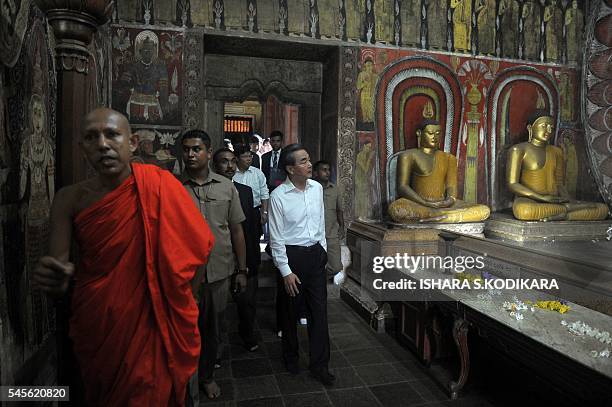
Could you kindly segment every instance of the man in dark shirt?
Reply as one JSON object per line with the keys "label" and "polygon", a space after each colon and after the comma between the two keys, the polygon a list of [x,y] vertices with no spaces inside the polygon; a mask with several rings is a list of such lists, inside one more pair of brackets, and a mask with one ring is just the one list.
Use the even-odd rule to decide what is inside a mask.
{"label": "man in dark shirt", "polygon": [[249,144],[250,150],[252,154],[252,161],[251,165],[259,169],[261,169],[261,162],[260,157],[258,154],[258,152],[260,144],[260,139],[255,135],[251,135],[249,138]]}
{"label": "man in dark shirt", "polygon": [[[253,207],[253,193],[249,186],[235,182],[233,183],[239,194],[240,203],[246,218],[242,225],[244,229],[246,248],[246,259],[248,272],[246,289],[241,293],[234,293],[234,299],[238,305],[239,323],[239,333],[244,342],[247,349],[252,352],[258,349],[258,344],[253,332],[256,309],[256,293],[258,286],[258,276],[257,272],[261,261],[261,256],[259,243],[260,231],[258,209]],[[226,148],[221,148],[213,154],[213,164],[215,172],[231,180],[236,172],[237,164],[237,159],[234,153]]]}
{"label": "man in dark shirt", "polygon": [[261,169],[265,176],[268,184],[269,191],[272,192],[276,187],[282,183],[284,179],[284,175],[279,166],[280,155],[281,153],[281,148],[284,136],[282,132],[278,131],[273,131],[270,135],[270,144],[273,150],[268,152],[261,157]]}

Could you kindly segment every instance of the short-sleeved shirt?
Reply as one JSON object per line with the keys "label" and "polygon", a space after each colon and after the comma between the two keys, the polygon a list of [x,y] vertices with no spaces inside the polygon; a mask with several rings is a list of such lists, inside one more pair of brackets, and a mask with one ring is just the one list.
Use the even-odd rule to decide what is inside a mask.
{"label": "short-sleeved shirt", "polygon": [[234,273],[234,256],[231,239],[230,224],[239,224],[245,220],[245,216],[241,207],[238,193],[232,182],[226,178],[209,170],[209,175],[202,185],[191,179],[185,171],[179,178],[203,216],[206,220],[215,238],[215,244],[210,254],[206,269],[206,281],[211,283],[228,277]]}
{"label": "short-sleeved shirt", "polygon": [[332,239],[339,237],[339,227],[337,215],[337,210],[341,208],[339,199],[338,188],[330,182],[328,182],[327,186],[323,186],[323,195],[325,215],[325,222],[326,238]]}

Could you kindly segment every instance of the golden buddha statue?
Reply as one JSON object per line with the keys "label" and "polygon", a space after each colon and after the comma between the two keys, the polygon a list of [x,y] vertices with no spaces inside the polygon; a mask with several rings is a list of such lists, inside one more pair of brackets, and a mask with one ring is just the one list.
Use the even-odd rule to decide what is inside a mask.
{"label": "golden buddha statue", "polygon": [[554,130],[553,118],[545,112],[536,112],[529,121],[527,127],[530,141],[517,144],[510,149],[507,160],[507,169],[506,176],[509,189],[516,195],[512,207],[514,216],[519,220],[534,221],[575,220],[601,220],[606,218],[608,214],[608,208],[605,204],[588,202],[571,201],[564,185],[564,168],[563,153],[561,148],[547,144]]}
{"label": "golden buddha statue", "polygon": [[397,223],[425,222],[450,223],[478,222],[486,219],[490,214],[490,209],[484,205],[472,204],[456,199],[457,189],[457,161],[454,156],[438,149],[441,131],[438,123],[427,119],[416,133],[419,141],[419,148],[407,150],[398,155],[397,164],[397,177],[396,190],[399,198],[390,204],[388,210],[389,216]]}

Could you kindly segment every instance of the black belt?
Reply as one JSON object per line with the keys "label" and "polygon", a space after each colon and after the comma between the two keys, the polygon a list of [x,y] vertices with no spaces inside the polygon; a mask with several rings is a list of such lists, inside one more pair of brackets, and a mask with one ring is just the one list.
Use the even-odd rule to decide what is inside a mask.
{"label": "black belt", "polygon": [[290,249],[302,252],[312,252],[316,250],[322,246],[318,243],[313,244],[315,245],[309,246],[287,245],[286,246],[287,249]]}

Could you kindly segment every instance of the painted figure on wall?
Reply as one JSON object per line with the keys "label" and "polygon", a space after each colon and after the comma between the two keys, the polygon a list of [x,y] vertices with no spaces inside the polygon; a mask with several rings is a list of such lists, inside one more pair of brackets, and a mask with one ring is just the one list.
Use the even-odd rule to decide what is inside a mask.
{"label": "painted figure on wall", "polygon": [[46,108],[40,96],[33,94],[30,99],[28,128],[24,135],[20,153],[19,198],[23,204],[20,211],[24,230],[26,253],[26,271],[22,278],[23,292],[27,292],[25,314],[27,319],[26,326],[26,336],[30,343],[40,343],[43,335],[49,328],[46,298],[36,290],[31,289],[29,275],[33,270],[38,260],[47,250],[46,245],[48,240],[50,207],[54,196],[54,171],[55,167],[53,147],[47,136],[48,129]]}
{"label": "painted figure on wall", "polygon": [[470,37],[471,35],[471,2],[467,0],[451,0],[450,5],[451,9],[453,9],[453,25],[454,47],[455,51],[469,51],[471,47]]}
{"label": "painted figure on wall", "polygon": [[567,132],[562,139],[561,148],[563,152],[563,158],[565,165],[565,187],[570,199],[576,199],[578,175],[579,171],[579,162],[575,144],[573,138],[572,132]]}
{"label": "painted figure on wall", "polygon": [[532,2],[526,2],[523,7],[522,17],[524,22],[524,35],[525,39],[524,50],[524,59],[539,60],[540,37],[540,9],[539,4]]}
{"label": "painted figure on wall", "polygon": [[168,79],[165,66],[159,62],[158,56],[159,50],[159,40],[156,34],[150,31],[144,31],[139,33],[134,42],[134,53],[135,61],[123,75],[122,80],[130,86],[130,95],[125,109],[129,119],[135,119],[141,121],[157,121],[163,119],[164,113],[160,100],[167,100],[168,94]]}
{"label": "painted figure on wall", "polygon": [[375,28],[376,34],[376,41],[392,42],[392,34],[393,20],[393,0],[375,0],[374,3]]}
{"label": "painted figure on wall", "polygon": [[479,54],[495,54],[495,21],[496,17],[495,0],[478,0],[477,3],[476,9],[478,32],[478,48]]}
{"label": "painted figure on wall", "polygon": [[560,74],[559,81],[560,107],[561,107],[561,120],[565,122],[570,122],[574,120],[574,87],[567,72],[563,72]]}
{"label": "painted figure on wall", "polygon": [[374,176],[375,152],[372,147],[372,141],[369,139],[365,139],[361,148],[356,157],[355,182],[355,217],[359,219],[369,219],[372,215],[372,208],[374,201],[372,195]]}
{"label": "painted figure on wall", "polygon": [[370,59],[366,59],[363,64],[362,69],[358,75],[357,80],[357,89],[360,94],[359,102],[360,102],[361,121],[365,123],[373,123],[375,110],[375,90],[377,78],[377,74],[374,68],[374,62]]}
{"label": "painted figure on wall", "polygon": [[420,14],[420,0],[403,0],[401,4],[401,21],[402,43],[405,46],[417,46],[420,42],[420,25],[421,21]]}
{"label": "painted figure on wall", "polygon": [[[168,131],[170,132],[161,132],[148,129],[139,129],[133,132],[138,136],[138,146],[133,156],[132,161],[155,165],[173,172],[176,162],[176,158],[171,151],[170,146],[174,146],[176,137],[178,136],[178,132]],[[160,148],[156,150],[156,139],[159,138],[159,142]]]}
{"label": "painted figure on wall", "polygon": [[552,1],[545,7],[544,14],[544,22],[546,25],[546,55],[545,57],[547,62],[558,62],[560,55],[559,47],[561,43],[561,39],[563,27],[563,21],[561,11],[557,6],[556,1]]}
{"label": "painted figure on wall", "polygon": [[398,198],[389,205],[388,213],[392,220],[398,223],[429,222],[440,223],[452,223],[475,222],[481,221],[489,217],[490,210],[486,205],[471,204],[457,199],[457,162],[456,157],[439,149],[441,133],[441,128],[439,122],[432,120],[424,120],[417,131],[419,147],[407,150],[399,154],[397,158],[396,175],[396,194]]}
{"label": "painted figure on wall", "polygon": [[429,49],[446,49],[447,29],[447,0],[425,0],[427,11],[427,30]]}
{"label": "painted figure on wall", "polygon": [[582,33],[583,35],[583,14],[578,5],[577,0],[573,0],[570,7],[566,11],[564,22],[566,31],[566,37],[567,55],[568,61],[574,62],[578,62],[580,57],[580,52],[583,40]]}
{"label": "painted figure on wall", "polygon": [[500,30],[502,50],[501,55],[510,58],[515,58],[517,54],[518,38],[517,34],[518,30],[519,4],[514,0],[501,0],[499,7],[499,18],[501,18]]}
{"label": "painted figure on wall", "polygon": [[563,152],[560,148],[549,144],[550,139],[554,133],[554,125],[553,118],[544,111],[537,111],[529,118],[527,128],[529,136],[529,141],[515,145],[509,150],[506,177],[507,187],[515,196],[512,207],[514,216],[519,220],[536,221],[576,220],[576,221],[605,219],[608,215],[608,208],[605,204],[593,202],[583,202],[571,200],[565,185],[565,173]]}
{"label": "painted figure on wall", "polygon": [[140,30],[135,28],[113,27],[114,32],[112,42],[112,58],[113,66],[111,104],[114,109],[125,113],[133,124],[180,126],[182,122],[182,111],[183,49],[183,35],[181,31],[170,30],[164,31]]}

